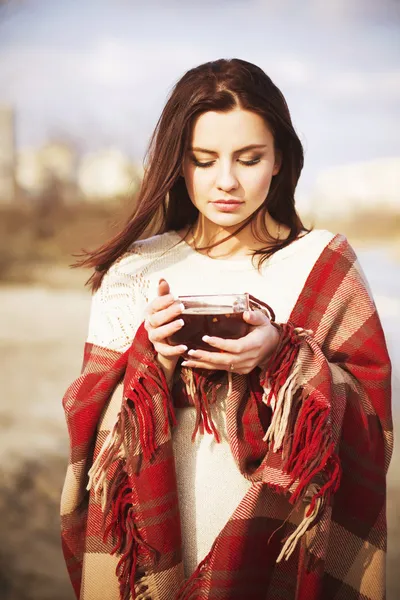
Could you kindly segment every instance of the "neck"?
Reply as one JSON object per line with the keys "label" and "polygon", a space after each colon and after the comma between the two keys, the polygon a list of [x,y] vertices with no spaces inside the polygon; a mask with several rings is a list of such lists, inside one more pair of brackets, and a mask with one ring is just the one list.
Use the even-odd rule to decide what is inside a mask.
{"label": "neck", "polygon": [[[241,225],[238,224],[232,227],[222,227],[208,220],[200,213],[196,222],[189,229],[188,243],[196,249],[200,249],[205,247],[222,241],[234,232]],[[261,248],[266,246],[266,242],[260,242],[254,238],[251,227],[251,222],[246,227],[226,241],[209,250],[204,250],[205,253],[214,258],[245,255],[251,254],[251,250]],[[282,238],[281,225],[274,220],[267,212],[265,218],[265,224],[271,237],[271,244]]]}

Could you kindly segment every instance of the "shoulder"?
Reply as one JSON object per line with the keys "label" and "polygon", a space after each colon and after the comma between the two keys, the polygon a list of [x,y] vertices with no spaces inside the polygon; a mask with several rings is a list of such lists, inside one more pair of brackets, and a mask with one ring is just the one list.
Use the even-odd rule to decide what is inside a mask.
{"label": "shoulder", "polygon": [[336,234],[331,231],[324,229],[312,229],[312,230],[301,235],[297,238],[296,242],[303,245],[304,248],[311,248],[318,252],[318,250],[321,252],[333,241],[338,234]]}
{"label": "shoulder", "polygon": [[156,256],[161,253],[172,248],[179,240],[179,237],[175,231],[168,231],[161,234],[157,234],[147,238],[135,241],[128,249],[127,254],[131,253],[132,254],[149,257]]}
{"label": "shoulder", "polygon": [[298,298],[290,317],[291,321],[307,329],[311,329],[317,342],[322,343],[328,330],[334,335],[342,336],[348,325],[344,325],[347,319],[352,319],[353,325],[375,314],[376,310],[371,289],[360,265],[355,251],[345,235],[336,232],[322,250],[309,273],[301,293]]}
{"label": "shoulder", "polygon": [[359,264],[357,255],[355,250],[345,235],[341,233],[338,233],[324,232],[330,235],[330,240],[328,235],[326,236],[327,242],[324,246],[322,251],[320,257],[325,263],[328,260],[343,264],[348,264],[349,267],[354,266],[358,268]]}
{"label": "shoulder", "polygon": [[130,344],[137,329],[143,319],[143,312],[148,300],[148,288],[149,284],[146,271],[150,264],[172,246],[175,241],[175,237],[168,232],[133,243],[129,249],[115,261],[105,274],[97,291],[93,294],[89,321],[88,342],[104,347],[119,351],[125,350]]}
{"label": "shoulder", "polygon": [[158,258],[173,248],[177,241],[175,232],[169,231],[162,234],[158,234],[145,239],[137,240],[117,259],[106,273],[105,278],[111,279],[130,278],[134,277],[152,261]]}
{"label": "shoulder", "polygon": [[323,290],[344,289],[351,293],[360,286],[371,292],[368,282],[359,261],[355,250],[345,235],[341,233],[336,233],[323,229],[314,229],[294,242],[293,247],[297,244],[296,260],[308,263],[308,276],[305,284],[308,289],[313,288],[319,293]]}
{"label": "shoulder", "polygon": [[366,289],[371,297],[371,290],[366,277],[358,259],[357,253],[345,235],[341,233],[333,233],[322,230],[316,230],[315,233],[321,231],[321,242],[324,238],[327,242],[323,247],[314,265],[309,278],[321,292],[322,287],[339,290],[353,296],[356,290]]}
{"label": "shoulder", "polygon": [[124,296],[128,295],[132,297],[133,292],[141,292],[145,281],[144,274],[151,263],[172,247],[175,240],[172,232],[167,232],[134,242],[111,266],[105,274],[98,290],[94,293],[93,297],[104,303],[113,300],[120,301]]}
{"label": "shoulder", "polygon": [[174,232],[167,232],[144,239],[135,241],[109,268],[104,275],[100,286],[93,296],[97,296],[102,294],[111,287],[122,285],[133,285],[141,278],[141,274],[145,271],[153,261],[167,252],[172,249],[176,241]]}
{"label": "shoulder", "polygon": [[325,250],[333,240],[336,234],[324,229],[311,229],[313,230],[303,232],[294,240],[289,244],[281,249],[271,256],[267,263],[269,265],[277,263],[285,264],[287,268],[301,268],[302,272],[306,273],[310,271],[316,263]]}
{"label": "shoulder", "polygon": [[315,267],[318,263],[321,258],[325,263],[327,259],[348,261],[354,263],[357,259],[356,253],[345,235],[341,233],[337,233],[324,229],[314,229],[300,237],[297,241],[300,247],[301,243],[304,250],[311,250],[315,256],[316,260]]}

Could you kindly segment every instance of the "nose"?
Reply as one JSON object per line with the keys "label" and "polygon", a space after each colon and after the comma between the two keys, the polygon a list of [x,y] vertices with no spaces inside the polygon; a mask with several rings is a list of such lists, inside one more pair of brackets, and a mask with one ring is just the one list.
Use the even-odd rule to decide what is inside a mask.
{"label": "nose", "polygon": [[221,161],[216,177],[216,186],[223,191],[227,191],[238,188],[239,184],[238,180],[231,163],[222,163]]}

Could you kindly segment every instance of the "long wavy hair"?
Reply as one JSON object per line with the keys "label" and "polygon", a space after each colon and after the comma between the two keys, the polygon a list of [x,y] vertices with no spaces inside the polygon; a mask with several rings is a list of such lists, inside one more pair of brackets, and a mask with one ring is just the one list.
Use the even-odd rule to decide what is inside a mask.
{"label": "long wavy hair", "polygon": [[[190,199],[181,171],[186,150],[190,143],[195,118],[208,111],[227,112],[237,108],[252,111],[264,118],[274,137],[275,149],[281,156],[281,166],[279,172],[273,177],[268,194],[263,204],[231,234],[207,248],[211,248],[229,239],[251,223],[253,235],[266,246],[253,251],[253,257],[260,255],[259,265],[275,252],[291,243],[302,232],[307,231],[295,209],[294,193],[303,165],[304,158],[302,145],[294,129],[287,104],[282,93],[260,67],[243,60],[235,58],[211,61],[191,69],[177,82],[172,91],[153,132],[145,158],[144,174],[136,202],[135,210],[119,233],[95,250],[83,252],[74,266],[91,267],[95,269],[87,283],[95,290],[99,287],[103,276],[113,263],[137,240],[145,237],[147,232],[153,235],[194,225],[200,213]],[[269,235],[264,216],[267,211],[279,223],[286,225],[291,231],[285,240],[276,240]]]}

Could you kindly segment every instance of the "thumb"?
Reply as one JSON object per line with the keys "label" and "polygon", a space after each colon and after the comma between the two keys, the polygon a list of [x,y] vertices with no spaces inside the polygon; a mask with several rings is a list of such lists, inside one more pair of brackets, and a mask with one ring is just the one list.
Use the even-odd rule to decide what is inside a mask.
{"label": "thumb", "polygon": [[159,281],[158,288],[158,294],[159,296],[168,295],[170,292],[170,287],[167,281],[163,278],[162,277]]}
{"label": "thumb", "polygon": [[245,311],[243,314],[243,319],[248,323],[254,326],[256,326],[265,325],[269,320],[267,316],[261,311],[256,309],[256,310]]}

